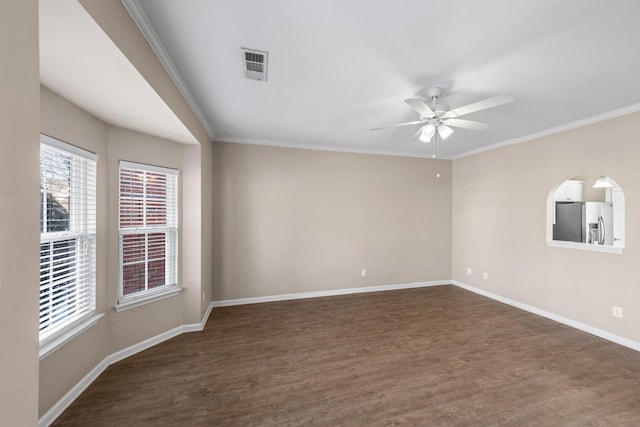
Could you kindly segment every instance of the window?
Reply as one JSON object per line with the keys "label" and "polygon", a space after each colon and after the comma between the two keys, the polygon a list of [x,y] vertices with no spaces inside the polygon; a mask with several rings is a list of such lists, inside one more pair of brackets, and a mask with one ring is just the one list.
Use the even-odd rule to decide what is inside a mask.
{"label": "window", "polygon": [[121,161],[119,176],[119,253],[120,257],[119,306],[177,290],[178,272],[178,170]]}
{"label": "window", "polygon": [[96,266],[96,155],[42,134],[40,149],[40,292],[39,334],[41,346],[93,315],[95,310]]}

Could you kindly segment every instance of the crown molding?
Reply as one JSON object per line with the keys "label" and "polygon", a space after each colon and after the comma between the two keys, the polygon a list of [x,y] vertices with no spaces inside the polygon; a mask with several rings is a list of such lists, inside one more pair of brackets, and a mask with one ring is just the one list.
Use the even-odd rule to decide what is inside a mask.
{"label": "crown molding", "polygon": [[[412,153],[396,151],[337,146],[314,144],[296,143],[259,139],[228,137],[218,137],[214,141],[222,142],[264,146],[283,148],[303,149],[308,150],[362,154],[391,156],[432,159],[432,154],[428,153]],[[443,160],[451,160],[451,156],[439,156],[438,159]]]}
{"label": "crown molding", "polygon": [[510,145],[517,144],[567,131],[621,116],[640,111],[640,103],[632,105],[569,123],[527,135],[524,136],[485,146],[459,154],[452,156],[453,160],[500,148]]}
{"label": "crown molding", "polygon": [[[191,94],[153,29],[137,0],[121,0],[123,4],[175,84],[211,139],[216,141],[289,148],[352,153],[424,158],[432,158],[431,154],[414,153],[333,146],[329,146],[313,144],[293,143],[278,141],[229,137],[216,137],[214,130]],[[631,113],[640,111],[640,103],[625,107],[569,123],[523,136],[488,145],[450,156],[440,156],[440,159],[449,160],[454,160],[511,145],[529,141],[585,126]]]}
{"label": "crown molding", "polygon": [[163,46],[139,4],[137,0],[122,0],[122,3],[136,24],[163,66],[193,112],[211,140],[215,139],[215,132],[189,90]]}

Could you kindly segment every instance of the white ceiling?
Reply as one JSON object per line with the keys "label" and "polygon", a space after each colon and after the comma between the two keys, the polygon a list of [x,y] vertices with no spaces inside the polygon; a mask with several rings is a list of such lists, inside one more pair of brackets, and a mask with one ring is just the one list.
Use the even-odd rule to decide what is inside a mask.
{"label": "white ceiling", "polygon": [[[491,127],[481,132],[459,129],[439,148],[442,157],[454,157],[526,139],[640,109],[640,54],[636,53],[640,40],[640,2],[634,0],[596,1],[592,0],[460,1],[407,0],[392,2],[356,0],[193,0],[178,2],[170,0],[123,0],[205,126],[215,132],[215,139],[225,141],[430,157],[431,146],[411,139],[416,127],[393,128],[372,132],[371,128],[417,119],[417,114],[401,100],[424,95],[426,87],[439,86],[444,89],[442,101],[454,108],[499,94],[511,93],[517,100],[512,104],[470,114],[464,118],[491,123]],[[196,143],[192,135],[76,0],[40,1],[40,54],[42,83],[106,122],[177,141]],[[243,79],[241,46],[269,51],[268,82]]]}
{"label": "white ceiling", "polygon": [[184,143],[198,143],[195,138],[79,3],[75,0],[41,0],[39,4],[40,70],[41,83],[55,92],[107,123]]}
{"label": "white ceiling", "polygon": [[[161,57],[166,54],[190,96],[218,140],[411,155],[431,155],[430,145],[411,140],[415,127],[369,131],[373,128],[416,119],[418,115],[401,100],[422,95],[427,87],[440,86],[445,90],[442,100],[453,108],[506,92],[515,96],[516,102],[464,117],[492,124],[484,131],[457,130],[441,147],[443,157],[452,157],[518,141],[591,121],[596,116],[606,117],[640,109],[640,56],[636,47],[640,46],[640,3],[636,0],[533,0],[523,1],[501,0],[405,0],[401,1],[341,0],[190,0],[123,0],[131,10],[140,9],[143,16],[132,13]],[[269,70],[267,83],[243,79],[241,46],[269,51]]]}

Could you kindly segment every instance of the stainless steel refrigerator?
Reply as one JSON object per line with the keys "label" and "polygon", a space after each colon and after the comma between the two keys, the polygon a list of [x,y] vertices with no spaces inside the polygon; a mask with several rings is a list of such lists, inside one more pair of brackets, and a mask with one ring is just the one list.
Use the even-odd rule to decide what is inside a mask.
{"label": "stainless steel refrigerator", "polygon": [[613,203],[603,202],[556,202],[555,223],[553,226],[553,240],[580,242],[591,244],[604,245],[613,245]]}
{"label": "stainless steel refrigerator", "polygon": [[602,245],[613,245],[614,240],[613,233],[613,204],[608,202],[587,202],[585,205],[585,219],[586,243],[590,243]]}
{"label": "stainless steel refrigerator", "polygon": [[581,202],[556,202],[555,217],[555,222],[553,226],[553,240],[580,242],[586,242],[587,233],[586,222],[586,216],[585,203]]}

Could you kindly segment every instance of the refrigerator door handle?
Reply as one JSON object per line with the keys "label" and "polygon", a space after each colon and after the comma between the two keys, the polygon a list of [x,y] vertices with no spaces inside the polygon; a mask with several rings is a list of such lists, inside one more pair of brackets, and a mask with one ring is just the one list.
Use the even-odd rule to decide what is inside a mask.
{"label": "refrigerator door handle", "polygon": [[597,242],[602,246],[605,242],[605,237],[606,233],[605,224],[602,216],[600,215],[598,219],[599,241]]}

